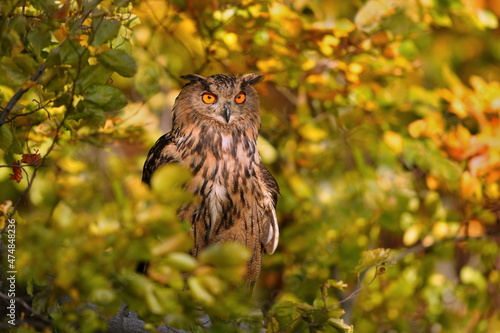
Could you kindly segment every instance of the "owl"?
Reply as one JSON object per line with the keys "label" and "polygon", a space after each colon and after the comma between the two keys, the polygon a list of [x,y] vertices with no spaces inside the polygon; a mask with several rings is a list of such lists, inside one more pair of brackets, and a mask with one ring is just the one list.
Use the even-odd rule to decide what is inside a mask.
{"label": "owl", "polygon": [[191,222],[194,245],[192,253],[195,257],[205,248],[217,243],[228,242],[238,242],[247,246],[251,254],[247,267],[245,279],[247,283],[252,284],[256,281],[260,272],[264,251],[272,255],[278,244],[279,231],[275,209],[279,192],[278,184],[269,171],[262,165],[256,142],[261,121],[258,94],[253,86],[263,78],[260,74],[249,74],[238,77],[218,74],[207,77],[191,74],[181,77],[189,81],[182,89],[174,104],[171,131],[159,138],[149,152],[143,168],[143,182],[149,184],[153,173],[161,166],[168,163],[177,163],[189,169],[193,176],[185,188],[196,196],[197,200],[180,208],[178,212],[179,219]]}

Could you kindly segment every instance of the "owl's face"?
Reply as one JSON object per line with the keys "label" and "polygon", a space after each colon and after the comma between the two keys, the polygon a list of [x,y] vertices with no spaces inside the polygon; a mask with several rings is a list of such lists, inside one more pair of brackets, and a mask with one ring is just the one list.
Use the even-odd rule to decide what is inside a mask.
{"label": "owl's face", "polygon": [[200,118],[204,120],[208,120],[224,127],[247,122],[256,123],[260,123],[260,116],[258,95],[252,85],[257,83],[262,79],[262,75],[256,74],[248,74],[237,78],[222,74],[218,74],[205,78],[198,75],[191,74],[181,77],[191,81],[184,86],[176,102],[175,113],[190,111],[192,117]]}

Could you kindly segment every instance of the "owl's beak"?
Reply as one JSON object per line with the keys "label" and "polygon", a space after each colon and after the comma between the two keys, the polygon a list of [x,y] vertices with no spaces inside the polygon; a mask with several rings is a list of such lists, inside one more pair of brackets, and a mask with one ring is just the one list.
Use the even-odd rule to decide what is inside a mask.
{"label": "owl's beak", "polygon": [[231,109],[229,103],[226,103],[223,110],[222,115],[226,121],[228,123],[230,119],[231,113]]}

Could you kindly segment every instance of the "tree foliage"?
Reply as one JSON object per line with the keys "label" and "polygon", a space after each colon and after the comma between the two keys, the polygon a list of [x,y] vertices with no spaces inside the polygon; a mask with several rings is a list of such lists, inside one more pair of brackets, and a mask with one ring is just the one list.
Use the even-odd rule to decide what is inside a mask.
{"label": "tree foliage", "polygon": [[[2,237],[1,300],[7,301],[8,221],[16,220],[17,328],[23,331],[91,332],[109,329],[110,319],[122,310],[123,304],[136,313],[150,331],[162,325],[193,331],[257,331],[264,327],[270,332],[493,332],[499,330],[500,124],[500,47],[498,21],[500,7],[493,1],[409,1],[375,0],[353,2],[307,1],[215,1],[43,0],[23,1],[5,0],[0,5],[0,222]],[[189,256],[189,225],[175,219],[178,206],[192,198],[180,189],[189,175],[175,166],[164,167],[153,177],[151,189],[140,182],[140,173],[148,148],[169,128],[170,109],[182,83],[179,78],[182,74],[247,73],[264,73],[266,82],[256,87],[261,97],[262,125],[259,147],[263,160],[277,178],[281,191],[278,209],[281,234],[278,252],[265,258],[261,280],[252,299],[239,287],[247,254],[244,248],[231,244],[209,248],[196,259]],[[135,272],[138,262],[150,261],[148,276]],[[5,319],[1,327],[12,328]]]}

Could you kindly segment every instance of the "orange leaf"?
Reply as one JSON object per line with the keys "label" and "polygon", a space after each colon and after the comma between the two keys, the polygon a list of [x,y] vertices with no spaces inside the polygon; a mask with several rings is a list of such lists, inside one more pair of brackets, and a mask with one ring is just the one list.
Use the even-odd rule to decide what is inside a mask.
{"label": "orange leaf", "polygon": [[447,135],[445,141],[444,139],[444,144],[449,155],[456,160],[460,161],[465,158],[465,154],[469,147],[471,136],[470,132],[466,128],[461,125],[459,125],[456,130],[452,132]]}
{"label": "orange leaf", "polygon": [[485,232],[485,228],[481,222],[477,220],[469,220],[466,224],[462,225],[462,226],[459,231],[459,236],[478,237],[484,236]]}
{"label": "orange leaf", "polygon": [[14,180],[18,183],[20,182],[23,177],[21,168],[17,165],[19,165],[19,162],[15,162],[13,166],[12,165],[13,174],[10,174],[10,180]]}
{"label": "orange leaf", "polygon": [[69,1],[65,1],[63,4],[63,6],[58,9],[54,14],[53,18],[56,20],[63,20],[66,18],[67,18],[69,11]]}
{"label": "orange leaf", "polygon": [[462,197],[466,199],[470,198],[474,196],[477,198],[481,198],[482,196],[482,190],[481,192],[482,187],[480,182],[477,178],[472,176],[470,172],[466,171],[461,175],[460,186],[460,188]]}
{"label": "orange leaf", "polygon": [[427,175],[426,178],[426,184],[429,189],[434,190],[439,186],[439,181],[437,179],[430,175]]}

